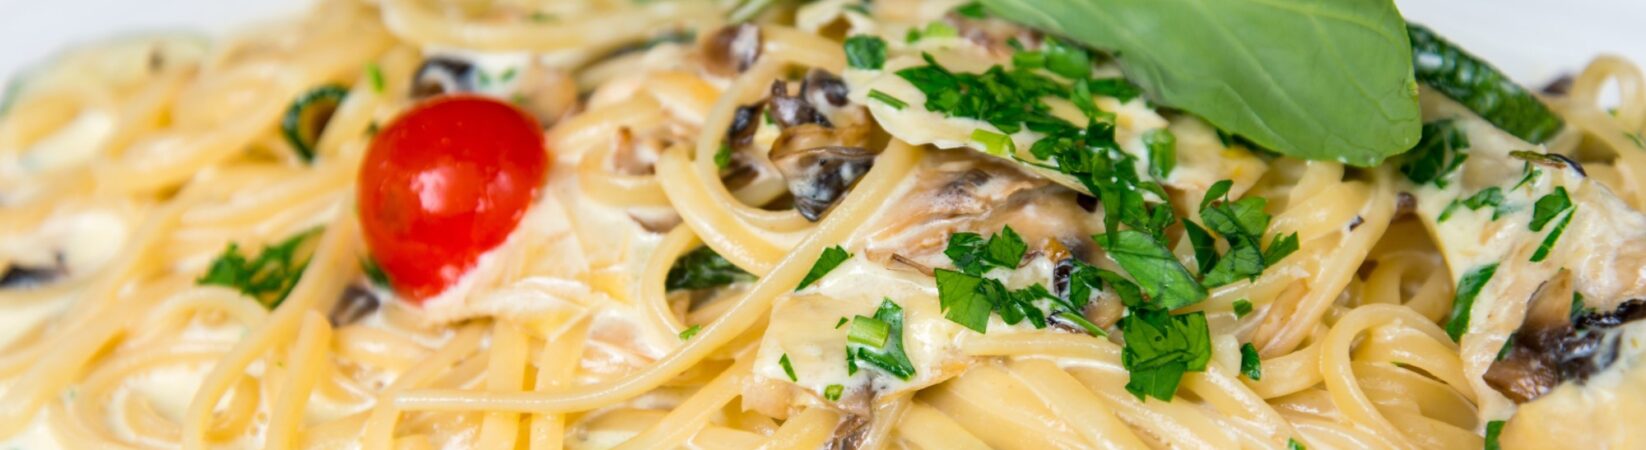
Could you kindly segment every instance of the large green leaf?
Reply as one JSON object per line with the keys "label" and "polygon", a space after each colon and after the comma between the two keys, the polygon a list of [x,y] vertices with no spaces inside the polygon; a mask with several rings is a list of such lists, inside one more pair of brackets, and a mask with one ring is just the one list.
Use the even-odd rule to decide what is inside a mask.
{"label": "large green leaf", "polygon": [[1222,128],[1270,149],[1299,158],[1339,161],[1359,166],[1372,166],[1415,145],[1421,125],[1406,24],[1391,0],[981,0],[998,15],[1114,53],[1126,74],[1158,103],[1187,110]]}

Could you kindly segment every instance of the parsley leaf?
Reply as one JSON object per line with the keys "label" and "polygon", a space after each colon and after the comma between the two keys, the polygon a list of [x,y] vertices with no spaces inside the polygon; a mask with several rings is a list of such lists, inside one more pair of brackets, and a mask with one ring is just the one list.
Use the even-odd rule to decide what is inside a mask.
{"label": "parsley leaf", "polygon": [[1093,237],[1123,269],[1135,279],[1154,307],[1166,310],[1176,309],[1202,301],[1207,297],[1207,291],[1193,277],[1164,245],[1148,234],[1132,230],[1122,230]]}
{"label": "parsley leaf", "polygon": [[1576,207],[1568,209],[1569,212],[1552,228],[1541,242],[1538,248],[1530,258],[1530,262],[1540,262],[1547,258],[1548,255],[1572,219],[1576,212]]}
{"label": "parsley leaf", "polygon": [[380,288],[387,289],[392,289],[392,283],[389,277],[375,261],[374,259],[368,257],[361,260],[361,266],[362,272],[372,284]]}
{"label": "parsley leaf", "polygon": [[692,325],[692,326],[680,332],[678,336],[683,341],[691,339],[694,336],[701,331],[701,325]]}
{"label": "parsley leaf", "polygon": [[813,266],[795,289],[797,291],[801,290],[815,282],[837,267],[852,256],[841,247],[837,245],[824,250],[816,261]]}
{"label": "parsley leaf", "polygon": [[719,168],[724,169],[730,166],[733,156],[733,148],[727,143],[722,143],[720,147],[717,150],[713,158],[716,166]]}
{"label": "parsley leaf", "polygon": [[1201,286],[1165,247],[1148,234],[1123,228],[1123,231],[1109,232],[1108,236],[1102,235],[1093,237],[1108,255],[1140,284],[1143,292],[1159,310],[1173,310],[1191,305],[1207,298],[1207,288]]}
{"label": "parsley leaf", "polygon": [[1246,299],[1238,299],[1233,304],[1233,310],[1238,320],[1253,312],[1254,308],[1252,303]]}
{"label": "parsley leaf", "polygon": [[1174,169],[1177,161],[1176,152],[1176,137],[1169,129],[1161,128],[1146,132],[1143,136],[1143,141],[1149,151],[1150,167],[1150,174],[1157,179],[1166,179]]}
{"label": "parsley leaf", "polygon": [[844,387],[839,384],[830,384],[825,388],[824,395],[825,399],[832,402],[839,400],[843,392]]}
{"label": "parsley leaf", "polygon": [[365,71],[374,92],[380,94],[386,91],[386,83],[381,68],[377,63],[373,62],[367,64]]}
{"label": "parsley leaf", "polygon": [[1027,245],[1015,231],[1006,225],[1001,232],[991,236],[985,241],[979,234],[966,232],[952,234],[944,252],[962,272],[973,275],[980,275],[992,268],[1016,269],[1027,249]]}
{"label": "parsley leaf", "polygon": [[667,291],[707,289],[755,279],[753,275],[737,267],[707,246],[703,246],[683,255],[674,262],[666,276],[665,287]]}
{"label": "parsley leaf", "polygon": [[885,40],[871,35],[855,35],[847,38],[843,44],[849,68],[879,70],[883,67],[887,57]]}
{"label": "parsley leaf", "polygon": [[231,287],[252,298],[269,309],[277,308],[302,277],[312,252],[312,245],[322,230],[317,228],[300,233],[280,242],[263,248],[255,258],[249,258],[241,253],[237,244],[231,242],[211,264],[207,272],[195,281],[199,285],[213,285]]}
{"label": "parsley leaf", "polygon": [[1212,271],[1219,261],[1219,256],[1216,251],[1215,238],[1206,230],[1195,222],[1184,220],[1183,222],[1185,233],[1193,248],[1198,270],[1203,277]]}
{"label": "parsley leaf", "polygon": [[961,5],[954,10],[959,16],[976,19],[982,19],[987,17],[987,14],[983,7],[979,2],[974,1]]}
{"label": "parsley leaf", "polygon": [[1446,332],[1454,341],[1458,341],[1467,329],[1470,319],[1472,304],[1482,289],[1493,276],[1499,264],[1493,263],[1474,268],[1464,274],[1458,284],[1455,296],[1451,318],[1445,325]]}
{"label": "parsley leaf", "polygon": [[1242,357],[1240,365],[1242,374],[1254,381],[1260,380],[1262,375],[1260,357],[1257,350],[1253,344],[1248,342],[1242,345],[1240,349]]}
{"label": "parsley leaf", "polygon": [[1448,185],[1447,177],[1457,169],[1467,159],[1468,154],[1464,152],[1470,145],[1465,133],[1450,120],[1440,120],[1422,125],[1421,141],[1409,152],[1409,158],[1400,166],[1400,170],[1413,184],[1421,185],[1432,182],[1437,187],[1444,188]]}
{"label": "parsley leaf", "polygon": [[994,304],[989,295],[983,292],[985,279],[976,275],[942,269],[934,269],[939,294],[940,306],[948,320],[984,334],[987,329],[988,317]]}
{"label": "parsley leaf", "polygon": [[1042,48],[1046,56],[1045,68],[1050,71],[1071,80],[1087,79],[1092,73],[1092,65],[1090,57],[1086,50],[1056,38],[1047,38]]}
{"label": "parsley leaf", "polygon": [[1572,203],[1564,187],[1556,187],[1553,193],[1545,195],[1538,199],[1534,205],[1533,216],[1529,226],[1532,231],[1540,231],[1560,213],[1572,207]]}
{"label": "parsley leaf", "polygon": [[1288,450],[1307,450],[1306,446],[1301,443],[1293,438],[1288,438]]}
{"label": "parsley leaf", "polygon": [[1150,396],[1168,402],[1177,390],[1183,372],[1204,370],[1211,356],[1210,332],[1203,312],[1175,315],[1163,310],[1136,310],[1120,320],[1120,327],[1123,331],[1126,345],[1122,353],[1122,364],[1130,373],[1130,378],[1125,388],[1141,401]]}
{"label": "parsley leaf", "polygon": [[[867,346],[855,343],[848,342],[849,367],[855,368],[856,361],[860,361],[876,367],[897,378],[907,381],[915,372],[915,368],[903,349],[902,334],[904,320],[902,308],[889,299],[884,299],[872,319],[885,323],[888,327],[887,338],[882,346]],[[853,321],[867,319],[862,316],[857,316]],[[849,369],[850,373],[856,369]]]}

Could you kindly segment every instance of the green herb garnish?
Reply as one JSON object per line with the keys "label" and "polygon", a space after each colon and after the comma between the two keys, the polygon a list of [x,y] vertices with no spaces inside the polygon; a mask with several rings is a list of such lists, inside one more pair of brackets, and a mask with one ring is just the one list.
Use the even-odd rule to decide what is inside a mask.
{"label": "green herb garnish", "polygon": [[854,35],[845,40],[844,47],[849,67],[858,69],[881,70],[887,58],[885,41],[878,37],[870,35]]}
{"label": "green herb garnish", "polygon": [[237,243],[229,243],[223,252],[213,260],[206,273],[196,280],[197,285],[214,285],[234,288],[271,310],[277,308],[300,280],[308,263],[321,229],[317,228],[299,233],[280,242],[263,248],[254,259],[241,253]]}
{"label": "green herb garnish", "polygon": [[367,257],[360,260],[362,272],[373,285],[383,289],[392,289],[392,284],[390,278],[376,262],[373,258]]}
{"label": "green herb garnish", "polygon": [[689,340],[699,332],[701,331],[701,325],[695,325],[695,324],[680,332],[678,336],[682,341]]}
{"label": "green herb garnish", "polygon": [[837,245],[824,250],[811,268],[796,288],[796,291],[803,289],[820,279],[852,256],[841,247]]}
{"label": "green herb garnish", "polygon": [[1167,178],[1175,167],[1177,162],[1176,149],[1176,137],[1169,129],[1161,128],[1146,132],[1143,136],[1143,142],[1149,151],[1150,173],[1153,177],[1163,180]]}
{"label": "green herb garnish", "polygon": [[1564,127],[1563,121],[1530,92],[1516,84],[1495,68],[1442,38],[1423,26],[1408,24],[1407,29],[1411,46],[1412,67],[1415,71],[1416,79],[1464,105],[1497,127],[1531,143],[1540,144],[1551,138]]}
{"label": "green herb garnish", "polygon": [[824,398],[831,402],[839,400],[843,392],[844,386],[837,384],[831,384],[826,387],[824,393]]}
{"label": "green herb garnish", "polygon": [[890,95],[878,90],[871,89],[868,94],[869,98],[877,100],[890,106],[897,110],[901,110],[907,107],[907,103]]}
{"label": "green herb garnish", "polygon": [[380,67],[376,62],[368,63],[365,70],[374,92],[380,94],[385,92],[386,88],[386,83]]}
{"label": "green herb garnish", "polygon": [[[1109,0],[982,0],[992,13],[1115,54],[1122,69],[1160,104],[1177,107],[1202,117],[1218,128],[1228,130],[1283,154],[1299,158],[1338,161],[1369,168],[1417,143],[1421,123],[1410,47],[1404,35],[1406,23],[1392,1],[1329,0],[1294,8],[1247,1],[1167,2]],[[1312,43],[1326,52],[1274,52],[1260,49],[1293,48],[1300,42]]]}
{"label": "green herb garnish", "polygon": [[1565,187],[1556,187],[1554,191],[1539,198],[1534,205],[1533,214],[1529,226],[1532,231],[1540,231],[1559,214],[1573,207]]}
{"label": "green herb garnish", "polygon": [[1454,341],[1458,341],[1467,329],[1469,324],[1473,302],[1483,288],[1495,273],[1499,264],[1493,263],[1477,267],[1464,274],[1458,284],[1450,319],[1445,325],[1446,332]]}
{"label": "green herb garnish", "polygon": [[314,160],[319,139],[331,117],[348,93],[347,89],[340,85],[331,84],[314,88],[297,97],[288,107],[281,121],[282,134],[304,163],[310,163]]}
{"label": "green herb garnish", "polygon": [[882,346],[870,346],[848,341],[847,349],[848,357],[848,373],[855,373],[859,360],[902,380],[908,380],[916,371],[903,349],[902,336],[904,318],[902,308],[889,299],[884,299],[872,318],[861,316],[854,318],[854,329],[858,320],[869,319],[882,322],[887,326],[886,338]]}
{"label": "green herb garnish", "polygon": [[798,379],[794,369],[786,353],[780,357],[779,364],[791,382],[797,382]]}
{"label": "green herb garnish", "polygon": [[1293,438],[1288,438],[1288,450],[1307,450],[1306,446]]}
{"label": "green herb garnish", "polygon": [[1506,422],[1501,420],[1488,421],[1486,429],[1484,445],[1484,450],[1500,450],[1501,446],[1499,441],[1501,434]]}
{"label": "green herb garnish", "polygon": [[665,286],[667,291],[705,289],[718,287],[738,282],[754,280],[754,276],[726,260],[711,248],[704,246],[682,255],[671,267],[666,277]]}
{"label": "green herb garnish", "polygon": [[1432,182],[1436,187],[1445,188],[1448,184],[1448,176],[1459,168],[1468,157],[1468,153],[1464,152],[1470,145],[1466,134],[1449,119],[1423,124],[1420,142],[1410,151],[1407,161],[1400,166],[1400,170],[1413,184],[1421,185]]}
{"label": "green herb garnish", "polygon": [[1243,344],[1240,349],[1242,357],[1240,365],[1242,374],[1253,381],[1257,381],[1261,379],[1261,361],[1257,350],[1253,344],[1248,342]]}
{"label": "green herb garnish", "polygon": [[1541,242],[1538,248],[1530,258],[1530,262],[1540,262],[1546,259],[1552,249],[1556,244],[1575,214],[1577,209],[1574,207],[1567,210],[1567,214],[1551,229]]}
{"label": "green herb garnish", "polygon": [[1120,326],[1124,333],[1126,345],[1122,354],[1123,365],[1131,374],[1125,388],[1141,401],[1149,397],[1169,402],[1175,393],[1184,372],[1204,370],[1211,356],[1211,341],[1204,313],[1197,312],[1174,316],[1163,310],[1133,310],[1131,314],[1121,319]]}
{"label": "green herb garnish", "polygon": [[1233,311],[1237,317],[1237,319],[1243,318],[1253,312],[1254,308],[1251,302],[1245,299],[1238,299],[1233,304]]}
{"label": "green herb garnish", "polygon": [[729,143],[723,142],[714,155],[714,162],[718,168],[724,169],[729,167],[733,158],[733,150]]}

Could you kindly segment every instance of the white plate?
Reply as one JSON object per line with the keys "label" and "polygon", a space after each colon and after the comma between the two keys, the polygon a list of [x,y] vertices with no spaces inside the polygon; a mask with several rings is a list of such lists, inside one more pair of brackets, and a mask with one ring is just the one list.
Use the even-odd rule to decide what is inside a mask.
{"label": "white plate", "polygon": [[[1405,15],[1414,22],[1423,23],[1497,65],[1519,81],[1537,87],[1561,74],[1579,71],[1595,54],[1617,53],[1646,65],[1646,28],[1639,24],[1646,16],[1646,0],[1397,0]],[[0,0],[0,79],[8,79],[21,69],[71,44],[143,31],[199,30],[218,34],[234,30],[235,25],[299,12],[307,2],[295,0]]]}

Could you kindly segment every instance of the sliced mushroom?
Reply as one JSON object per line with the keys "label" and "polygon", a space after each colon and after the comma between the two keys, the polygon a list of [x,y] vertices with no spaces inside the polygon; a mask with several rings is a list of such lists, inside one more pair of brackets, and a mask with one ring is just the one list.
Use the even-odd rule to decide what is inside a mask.
{"label": "sliced mushroom", "polygon": [[769,158],[784,177],[800,214],[809,220],[816,221],[864,174],[871,168],[877,152],[866,149],[868,128],[863,126],[835,129],[813,124],[785,129],[775,143]]}
{"label": "sliced mushroom", "polygon": [[871,421],[869,417],[861,414],[849,414],[837,424],[832,437],[824,448],[828,450],[855,450],[861,447],[870,429]]}
{"label": "sliced mushroom", "polygon": [[753,104],[739,106],[734,112],[731,123],[728,127],[726,134],[726,143],[735,149],[742,148],[751,144],[758,127],[760,116],[765,106],[765,102],[758,102]]}
{"label": "sliced mushroom", "polygon": [[761,54],[762,38],[759,27],[748,23],[725,26],[709,36],[703,43],[702,52],[704,59],[704,67],[711,73],[722,76],[732,76],[747,70]]}
{"label": "sliced mushroom", "polygon": [[49,284],[68,275],[68,268],[61,253],[57,253],[56,264],[48,266],[29,266],[13,264],[0,273],[0,289],[17,289],[35,287]]}
{"label": "sliced mushroom", "polygon": [[780,127],[785,129],[803,125],[821,125],[825,127],[833,126],[826,116],[819,111],[804,95],[790,95],[786,81],[776,79],[772,85],[769,99],[771,103],[773,120]]}
{"label": "sliced mushroom", "polygon": [[345,288],[340,298],[327,316],[333,327],[341,327],[355,323],[376,310],[381,306],[382,302],[372,290],[358,284],[351,284]]}
{"label": "sliced mushroom", "polygon": [[451,56],[431,56],[422,63],[415,73],[410,95],[414,98],[424,98],[439,95],[463,92],[472,92],[477,90],[476,66],[471,62]]}
{"label": "sliced mushroom", "polygon": [[1618,359],[1620,342],[1614,332],[1627,323],[1646,318],[1646,299],[1627,300],[1610,312],[1593,312],[1575,315],[1570,314],[1572,283],[1570,272],[1562,271],[1553,279],[1543,284],[1534,295],[1526,321],[1512,337],[1509,349],[1490,368],[1483,377],[1487,384],[1517,403],[1524,403],[1543,396],[1565,381],[1581,383],[1612,365]]}

